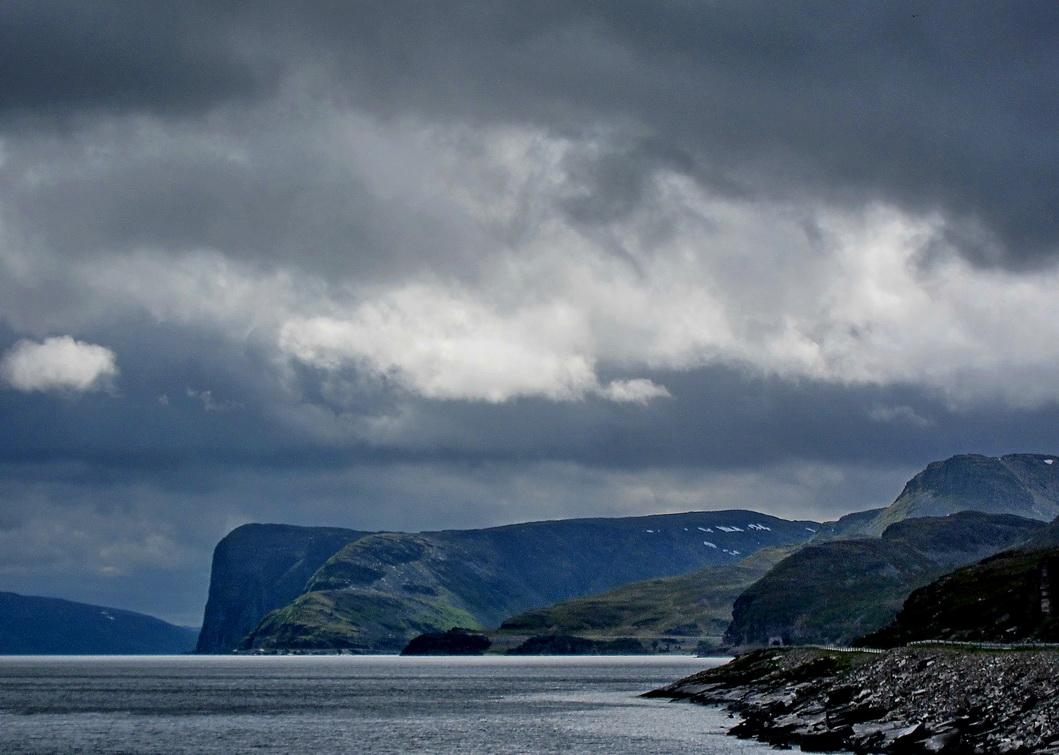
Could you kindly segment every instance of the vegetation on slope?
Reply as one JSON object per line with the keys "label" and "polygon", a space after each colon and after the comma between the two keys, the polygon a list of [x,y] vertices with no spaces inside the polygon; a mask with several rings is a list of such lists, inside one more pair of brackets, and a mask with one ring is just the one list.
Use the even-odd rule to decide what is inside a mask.
{"label": "vegetation on slope", "polygon": [[235,529],[219,542],[214,551],[208,599],[196,652],[215,653],[231,651],[270,612],[289,603],[304,591],[307,581],[330,557],[347,544],[369,534],[346,529],[267,524],[248,524]]}
{"label": "vegetation on slope", "polygon": [[908,518],[931,516],[943,516],[960,511],[977,511],[987,513],[1004,513],[1051,522],[1059,513],[1059,457],[1035,454],[1013,454],[997,458],[978,455],[959,455],[943,461],[933,462],[908,482],[894,503],[880,512],[865,529],[865,535],[879,536],[890,525]]}
{"label": "vegetation on slope", "polygon": [[846,644],[889,623],[912,591],[927,584],[948,571],[1023,542],[1045,526],[1040,521],[1013,516],[963,512],[951,516],[910,519],[889,527],[881,538],[826,542],[807,546],[781,562],[735,601],[732,623],[723,637],[729,646],[784,644]]}
{"label": "vegetation on slope", "polygon": [[1035,551],[1016,550],[999,554],[972,565],[961,568],[912,593],[892,623],[879,631],[857,640],[858,645],[892,647],[919,640],[942,640],[1009,643],[1020,642],[1058,642],[1059,635],[1059,548]]}
{"label": "vegetation on slope", "polygon": [[733,602],[744,590],[764,575],[771,567],[794,552],[799,544],[764,548],[734,563],[707,567],[686,575],[636,582],[599,594],[525,612],[504,621],[500,628],[515,632],[535,634],[588,634],[596,636],[665,636],[720,637],[731,621]]}
{"label": "vegetation on slope", "polygon": [[474,617],[441,601],[397,596],[368,590],[306,592],[289,605],[268,614],[261,624],[240,643],[239,650],[272,651],[303,650],[373,653],[399,652],[416,636],[445,627],[461,626],[480,628]]}
{"label": "vegetation on slope", "polygon": [[[455,625],[470,627],[496,626],[503,618],[531,608],[638,580],[694,570],[705,565],[738,561],[743,555],[769,545],[805,541],[815,529],[815,523],[788,521],[748,511],[723,511],[627,518],[542,522],[487,529],[414,534],[380,533],[351,542],[328,560],[308,582],[304,595],[269,615],[242,645],[247,648],[347,649],[376,652],[399,648],[418,633],[446,630]],[[389,617],[385,622],[370,613],[383,604]]]}

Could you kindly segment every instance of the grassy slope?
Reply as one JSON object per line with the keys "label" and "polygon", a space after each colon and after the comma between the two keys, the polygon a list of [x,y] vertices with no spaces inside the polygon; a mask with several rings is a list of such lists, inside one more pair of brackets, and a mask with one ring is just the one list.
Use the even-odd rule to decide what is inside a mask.
{"label": "grassy slope", "polygon": [[780,563],[739,597],[735,604],[733,621],[725,635],[725,643],[736,646],[767,644],[777,639],[789,644],[824,643],[846,644],[891,622],[910,592],[927,584],[953,568],[1023,542],[1045,526],[1039,521],[1010,516],[966,512],[947,517],[911,519],[891,526],[882,538],[826,542],[805,547]]}
{"label": "grassy slope", "polygon": [[690,574],[633,583],[600,594],[564,602],[545,608],[525,612],[505,621],[500,629],[532,634],[558,633],[597,636],[720,636],[732,619],[732,605],[739,594],[777,563],[791,554],[799,545],[765,548],[733,564],[706,567]]}

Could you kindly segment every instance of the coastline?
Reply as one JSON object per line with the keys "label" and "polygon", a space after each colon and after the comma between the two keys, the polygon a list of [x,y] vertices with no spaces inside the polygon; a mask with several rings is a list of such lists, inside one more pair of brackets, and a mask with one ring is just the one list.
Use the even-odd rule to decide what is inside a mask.
{"label": "coastline", "polygon": [[798,747],[807,752],[847,751],[857,753],[935,753],[999,755],[1059,755],[1059,652],[1048,649],[1005,650],[932,647],[906,647],[878,653],[800,648],[772,648],[749,652],[728,664],[696,674],[644,695],[724,707],[742,718],[729,734],[781,747]]}

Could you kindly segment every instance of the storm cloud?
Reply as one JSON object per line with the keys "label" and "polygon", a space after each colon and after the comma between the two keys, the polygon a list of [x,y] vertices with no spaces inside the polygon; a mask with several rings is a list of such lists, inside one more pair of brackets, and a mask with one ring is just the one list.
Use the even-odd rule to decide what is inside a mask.
{"label": "storm cloud", "polygon": [[1059,391],[1059,185],[1059,13],[1052,3],[942,3],[472,2],[35,2],[7,2],[0,11],[0,534],[0,588],[136,607],[193,624],[204,600],[209,548],[232,526],[261,519],[382,530],[480,526],[532,519],[744,506],[782,515],[822,518],[889,502],[922,465],[959,452],[1054,451]]}

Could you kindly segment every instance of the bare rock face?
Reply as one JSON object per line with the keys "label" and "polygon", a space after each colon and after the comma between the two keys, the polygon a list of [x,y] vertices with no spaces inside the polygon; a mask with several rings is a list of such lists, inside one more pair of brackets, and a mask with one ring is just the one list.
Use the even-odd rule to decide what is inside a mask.
{"label": "bare rock face", "polygon": [[723,704],[741,715],[741,722],[729,733],[783,747],[799,746],[805,751],[847,750],[857,753],[954,753],[1002,754],[1059,753],[1059,652],[1047,650],[994,651],[915,648],[902,648],[881,654],[832,652],[807,649],[769,649],[747,654],[724,666],[694,675],[648,695],[709,704]]}

